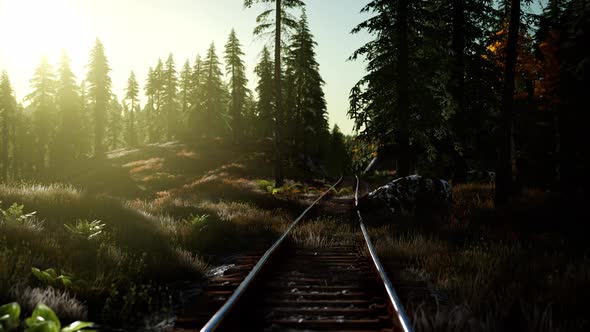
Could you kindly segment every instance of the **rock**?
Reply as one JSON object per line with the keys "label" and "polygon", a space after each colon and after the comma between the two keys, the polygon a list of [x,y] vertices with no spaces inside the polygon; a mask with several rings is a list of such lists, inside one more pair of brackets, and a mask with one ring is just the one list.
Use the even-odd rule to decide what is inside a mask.
{"label": "rock", "polygon": [[450,184],[446,180],[425,178],[419,175],[413,175],[405,177],[399,178],[380,187],[360,199],[358,209],[362,212],[383,214],[383,209],[387,209],[391,214],[410,216],[414,215],[418,212],[424,212],[443,209],[449,209],[452,198],[452,189]]}

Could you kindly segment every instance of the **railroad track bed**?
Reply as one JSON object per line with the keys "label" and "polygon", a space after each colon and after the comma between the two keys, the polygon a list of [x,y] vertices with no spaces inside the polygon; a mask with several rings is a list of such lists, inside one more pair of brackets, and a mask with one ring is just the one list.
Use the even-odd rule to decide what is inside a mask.
{"label": "railroad track bed", "polygon": [[[402,307],[401,303],[375,253],[360,215],[359,219],[364,238],[359,236],[359,241],[352,245],[336,245],[319,248],[304,247],[289,240],[290,232],[299,222],[328,192],[326,192],[305,210],[270,249],[263,254],[244,255],[236,258],[233,265],[211,281],[206,288],[201,302],[188,316],[177,321],[175,331],[194,331],[196,327],[203,326],[201,331],[402,331],[413,331]],[[422,282],[406,282],[399,288],[404,295],[427,289]]]}

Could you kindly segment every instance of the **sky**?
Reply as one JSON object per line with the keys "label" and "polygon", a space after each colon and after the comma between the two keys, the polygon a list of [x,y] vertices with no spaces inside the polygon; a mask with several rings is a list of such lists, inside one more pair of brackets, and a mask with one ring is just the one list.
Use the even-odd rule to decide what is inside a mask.
{"label": "sky", "polygon": [[[114,92],[120,98],[124,96],[124,90],[130,71],[134,71],[143,89],[149,67],[155,65],[160,56],[164,61],[171,52],[174,56],[179,70],[187,59],[193,63],[197,54],[204,55],[211,42],[215,43],[220,58],[229,33],[234,28],[243,46],[250,88],[254,89],[256,82],[254,70],[263,46],[272,41],[252,35],[256,16],[269,5],[260,4],[248,9],[243,7],[243,0],[0,0],[0,70],[7,70],[19,101],[30,92],[30,79],[42,56],[46,55],[56,68],[62,48],[66,50],[72,60],[72,65],[79,82],[84,79],[90,51],[97,36],[103,42],[110,65]],[[365,33],[350,35],[352,28],[369,16],[358,12],[368,0],[307,0],[307,12],[311,30],[318,44],[316,51],[321,73],[326,83],[324,88],[331,125],[338,124],[344,133],[352,133],[353,122],[347,116],[349,91],[364,74],[364,64],[360,61],[352,62],[347,60],[354,50],[370,40],[370,36]]]}

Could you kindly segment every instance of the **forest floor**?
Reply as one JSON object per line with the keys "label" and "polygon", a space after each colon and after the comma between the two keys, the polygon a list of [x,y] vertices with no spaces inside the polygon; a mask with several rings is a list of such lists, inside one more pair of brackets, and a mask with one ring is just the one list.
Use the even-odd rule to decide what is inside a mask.
{"label": "forest floor", "polygon": [[[18,301],[28,313],[40,301],[52,307],[63,321],[87,319],[106,326],[141,329],[170,326],[182,297],[181,290],[198,287],[207,277],[207,272],[235,254],[265,249],[318,193],[328,188],[330,181],[312,180],[301,182],[289,180],[283,188],[272,190],[271,163],[265,153],[216,143],[216,150],[209,144],[190,147],[174,142],[137,149],[112,151],[104,162],[80,166],[78,172],[70,170],[67,183],[41,184],[24,183],[0,185],[0,206],[6,213],[0,220],[0,303]],[[428,297],[402,298],[418,331],[581,331],[590,329],[590,324],[582,300],[590,296],[590,261],[584,227],[590,216],[580,208],[583,204],[537,190],[527,190],[507,209],[499,212],[493,208],[493,187],[484,183],[454,186],[451,216],[442,220],[391,219],[385,222],[367,222],[374,241],[395,285],[395,280],[423,280],[428,286]],[[293,241],[313,247],[358,241],[359,229],[353,217],[342,223],[342,212],[328,209],[318,212],[294,231]],[[311,178],[293,165],[288,165],[289,178]],[[40,278],[32,273],[32,268],[44,269],[50,277]],[[342,188],[335,194],[351,198],[352,188]],[[103,225],[93,230],[89,225],[95,219]],[[23,209],[9,208],[13,203],[23,205]]]}

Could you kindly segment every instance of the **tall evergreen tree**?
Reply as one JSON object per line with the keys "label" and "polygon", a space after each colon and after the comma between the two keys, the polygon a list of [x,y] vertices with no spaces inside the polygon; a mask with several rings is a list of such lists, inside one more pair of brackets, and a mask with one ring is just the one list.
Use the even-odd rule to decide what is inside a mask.
{"label": "tall evergreen tree", "polygon": [[103,158],[106,152],[105,141],[105,137],[107,129],[108,113],[109,106],[111,99],[111,79],[109,75],[110,68],[107,59],[105,55],[104,46],[101,41],[97,38],[94,47],[91,52],[90,57],[90,61],[88,65],[88,71],[86,80],[88,84],[88,95],[93,108],[94,118],[94,158]]}
{"label": "tall evergreen tree", "polygon": [[31,80],[32,92],[24,98],[30,102],[30,106],[33,110],[33,115],[34,131],[36,135],[36,153],[37,159],[35,163],[37,169],[42,169],[49,166],[49,154],[55,133],[55,119],[56,111],[55,106],[56,86],[55,75],[51,66],[47,58],[43,57],[40,64],[36,69],[33,77]]}
{"label": "tall evergreen tree", "polygon": [[292,37],[287,56],[287,77],[290,87],[288,107],[292,110],[290,118],[294,123],[294,140],[297,147],[305,156],[312,155],[319,158],[320,151],[317,143],[320,138],[326,136],[329,132],[326,103],[323,88],[324,82],[319,72],[319,65],[316,60],[315,48],[316,44],[309,29],[306,12],[304,10],[302,16]]}
{"label": "tall evergreen tree", "polygon": [[61,57],[58,70],[57,91],[57,105],[58,115],[56,120],[58,123],[57,129],[56,144],[54,144],[56,164],[60,166],[67,165],[75,159],[79,158],[80,147],[79,146],[83,133],[81,130],[83,121],[79,95],[75,76],[71,68],[71,61],[67,54],[63,51]]}
{"label": "tall evergreen tree", "polygon": [[82,121],[80,128],[80,131],[82,134],[78,143],[78,154],[82,157],[88,157],[92,155],[93,144],[94,138],[94,117],[93,110],[90,103],[88,94],[87,83],[83,80],[80,85],[79,90],[79,95],[80,109]]}
{"label": "tall evergreen tree", "polygon": [[157,128],[156,121],[157,123],[156,110],[156,90],[157,86],[156,79],[156,75],[153,68],[151,66],[148,71],[146,82],[144,88],[144,93],[147,98],[147,102],[144,109],[141,122],[144,124],[143,130],[146,131],[145,135],[146,141],[152,143],[157,141]]}
{"label": "tall evergreen tree", "polygon": [[245,108],[246,97],[248,93],[247,85],[246,70],[242,58],[244,54],[241,49],[241,46],[234,29],[232,29],[225,47],[225,52],[224,56],[226,67],[226,74],[229,78],[230,100],[229,114],[231,118],[231,125],[234,141],[239,142],[243,135],[244,127],[243,121]]}
{"label": "tall evergreen tree", "polygon": [[[354,52],[350,59],[365,58],[367,65],[367,74],[351,89],[349,114],[355,121],[355,128],[364,137],[376,143],[398,161],[398,176],[407,175],[412,167],[423,169],[442,163],[441,153],[457,155],[471,138],[466,134],[471,132],[468,127],[475,124],[463,121],[471,117],[481,123],[482,113],[492,113],[494,92],[488,88],[481,101],[485,106],[475,111],[475,102],[469,104],[469,111],[458,111],[462,93],[456,85],[478,92],[484,91],[480,84],[495,79],[484,72],[491,66],[485,64],[486,58],[473,50],[486,51],[483,36],[489,34],[489,25],[483,29],[472,17],[485,18],[486,14],[474,13],[490,3],[463,0],[464,7],[453,0],[439,0],[428,2],[413,2],[405,0],[372,0],[361,11],[374,15],[353,29],[353,34],[365,30],[376,37]],[[451,45],[458,54],[453,58],[444,36],[454,32],[455,36]],[[464,11],[462,20],[460,12],[452,14],[451,10]],[[469,78],[469,85],[460,82]],[[455,15],[455,31],[453,29],[453,15]],[[489,76],[479,78],[482,73]],[[441,169],[431,172],[442,173]],[[439,162],[434,163],[436,157]]]}
{"label": "tall evergreen tree", "polygon": [[11,137],[10,133],[12,132],[16,108],[16,102],[14,97],[12,87],[7,72],[3,71],[0,80],[0,126],[1,130],[0,139],[0,180],[4,182],[9,179],[10,160],[9,155]]}
{"label": "tall evergreen tree", "polygon": [[16,111],[14,124],[14,128],[11,135],[12,154],[11,158],[12,162],[12,176],[16,179],[22,178],[24,179],[33,177],[34,173],[33,164],[35,160],[35,139],[30,114],[26,113],[24,107],[20,104],[16,106]]}
{"label": "tall evergreen tree", "polygon": [[257,128],[259,128],[259,132],[257,134],[262,137],[269,137],[273,134],[274,102],[274,90],[273,71],[274,65],[272,61],[270,53],[267,47],[264,47],[262,53],[261,58],[255,69],[258,79],[256,90],[258,97],[256,108],[257,122]]}
{"label": "tall evergreen tree", "polygon": [[137,122],[136,113],[139,108],[139,85],[136,79],[136,76],[132,70],[129,76],[126,89],[125,100],[131,104],[127,107],[126,116],[126,136],[126,141],[128,146],[133,147],[137,145],[138,143],[136,128]]}
{"label": "tall evergreen tree", "polygon": [[[447,33],[451,34],[451,48],[452,52],[448,61],[449,65],[449,97],[447,102],[440,104],[449,121],[446,127],[449,133],[444,144],[449,152],[453,167],[455,180],[464,181],[469,166],[467,162],[482,161],[488,165],[471,165],[477,169],[493,166],[484,161],[495,159],[495,143],[491,135],[484,136],[480,135],[482,130],[490,130],[496,121],[494,117],[497,107],[497,101],[496,90],[500,88],[498,73],[494,65],[489,59],[488,54],[489,32],[497,17],[497,10],[493,8],[492,1],[470,0],[448,0],[446,5],[441,8],[449,12],[441,14],[442,20],[452,21]],[[467,96],[479,96],[476,98],[467,98]],[[445,48],[443,43],[439,48]]]}
{"label": "tall evergreen tree", "polygon": [[203,77],[203,67],[202,69],[203,62],[200,55],[197,55],[193,66],[190,81],[191,79],[190,102],[191,104],[189,116],[189,136],[194,139],[202,136],[202,122],[203,102],[202,95],[203,91],[202,87]]}
{"label": "tall evergreen tree", "polygon": [[192,88],[193,90],[192,81],[192,69],[189,60],[187,59],[183,66],[181,73],[180,71],[179,90],[179,95],[178,95],[180,107],[179,121],[182,125],[182,131],[189,129],[189,127],[186,127],[188,122],[190,118],[191,98]]}
{"label": "tall evergreen tree", "polygon": [[[287,10],[302,7],[306,4],[301,0],[244,0],[245,7],[251,7],[255,2],[270,3],[275,3],[274,10],[266,10],[257,17],[257,22],[261,23],[254,29],[254,34],[258,35],[268,30],[274,31],[274,48],[275,56],[274,61],[275,107],[275,127],[274,131],[275,155],[275,186],[280,187],[284,184],[283,167],[282,137],[283,127],[283,111],[282,90],[281,86],[282,76],[281,55],[283,26],[293,29],[296,25],[296,21],[288,14]],[[274,21],[270,19],[274,11]]]}
{"label": "tall evergreen tree", "polygon": [[214,43],[211,43],[210,47],[207,52],[207,55],[202,64],[202,84],[203,118],[204,131],[207,137],[212,137],[221,134],[225,126],[224,101],[224,89],[222,79],[222,74],[219,59],[216,53]]}
{"label": "tall evergreen tree", "polygon": [[162,82],[162,107],[163,117],[162,119],[166,125],[165,132],[166,139],[170,140],[176,137],[178,126],[177,96],[178,82],[174,59],[172,54],[169,54],[165,64],[165,68],[163,69]]}
{"label": "tall evergreen tree", "polygon": [[513,188],[512,171],[513,112],[513,107],[515,83],[515,72],[517,53],[517,48],[520,20],[520,0],[512,0],[511,3],[508,39],[506,49],[506,57],[502,95],[501,122],[499,140],[499,150],[495,202],[497,206],[502,206],[507,204]]}
{"label": "tall evergreen tree", "polygon": [[329,141],[329,147],[326,160],[327,168],[329,175],[341,175],[347,172],[350,166],[348,151],[345,140],[345,137],[342,133],[337,125],[335,125],[331,133]]}
{"label": "tall evergreen tree", "polygon": [[108,117],[107,121],[108,121],[106,142],[108,148],[113,150],[118,149],[124,146],[123,141],[124,128],[123,119],[123,108],[116,95],[112,94],[109,102],[109,106],[107,115]]}

